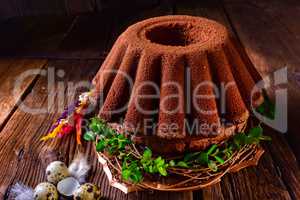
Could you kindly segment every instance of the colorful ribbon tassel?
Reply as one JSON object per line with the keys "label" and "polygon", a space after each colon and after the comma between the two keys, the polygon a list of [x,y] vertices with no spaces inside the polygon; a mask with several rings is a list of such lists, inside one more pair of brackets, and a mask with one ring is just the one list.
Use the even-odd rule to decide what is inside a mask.
{"label": "colorful ribbon tassel", "polygon": [[[79,96],[79,100],[72,105],[67,108],[62,114],[60,118],[57,121],[51,128],[49,133],[45,136],[40,139],[44,141],[55,138],[56,137],[62,137],[69,134],[75,130],[76,130],[76,138],[77,144],[81,144],[82,126],[82,121],[85,113],[85,109],[86,109],[89,103],[89,97],[91,94],[91,92],[86,92],[88,93],[84,93]],[[69,121],[74,121],[73,125],[69,124]],[[68,119],[73,118],[73,120]]]}

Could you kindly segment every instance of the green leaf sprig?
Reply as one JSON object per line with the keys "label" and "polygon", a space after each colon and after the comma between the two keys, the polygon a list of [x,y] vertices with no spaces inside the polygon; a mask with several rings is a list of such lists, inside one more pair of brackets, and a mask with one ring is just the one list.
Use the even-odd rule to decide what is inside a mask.
{"label": "green leaf sprig", "polygon": [[133,157],[129,156],[126,156],[123,161],[122,168],[122,178],[127,181],[130,181],[136,184],[137,183],[142,182],[140,181],[144,178],[143,177],[140,165],[138,160],[134,160]]}
{"label": "green leaf sprig", "polygon": [[145,172],[152,174],[158,173],[163,176],[167,176],[167,171],[168,165],[162,157],[160,156],[154,159],[153,157],[152,159],[152,151],[148,148],[146,148],[143,153],[142,158],[140,161],[141,164]]}
{"label": "green leaf sprig", "polygon": [[264,98],[264,99],[263,103],[256,108],[256,111],[263,115],[264,116],[270,119],[275,119],[275,106],[273,102],[271,100],[267,94],[268,93],[264,90],[263,89],[262,94]]}
{"label": "green leaf sprig", "polygon": [[190,169],[202,167],[208,167],[214,172],[218,171],[220,165],[224,164],[227,160],[231,158],[234,152],[242,148],[243,146],[253,144],[259,145],[260,141],[265,140],[271,140],[270,137],[263,135],[263,128],[259,125],[249,130],[248,133],[238,133],[231,139],[220,145],[214,144],[205,150],[203,151],[186,153],[183,158],[169,161],[161,156],[154,157],[151,148],[146,147],[142,155],[138,156],[133,153],[128,147],[132,144],[131,140],[122,134],[118,133],[107,125],[104,121],[96,117],[90,120],[89,129],[84,135],[84,139],[87,141],[92,141],[96,142],[96,150],[99,152],[106,152],[110,155],[116,156],[122,162],[122,178],[125,180],[136,184],[142,181],[145,174],[150,174],[164,176],[168,176],[168,169],[175,168],[183,168]]}
{"label": "green leaf sprig", "polygon": [[97,140],[96,149],[98,152],[106,151],[111,155],[112,155],[116,154],[125,150],[126,145],[130,144],[132,142],[122,134],[118,134],[116,131],[109,127],[100,119],[95,117],[91,119],[91,123],[89,125],[89,131],[87,131],[84,135],[84,139],[88,141],[96,141],[96,137],[100,138]]}
{"label": "green leaf sprig", "polygon": [[[218,164],[224,164],[225,160],[224,162],[223,154],[220,148],[215,144],[211,146],[210,147],[207,151],[196,152],[188,153],[184,156],[183,161],[179,161],[176,166],[186,168],[190,168],[195,165],[201,165],[209,167],[214,172],[218,170],[217,165]],[[229,157],[230,157],[232,153],[230,153]]]}

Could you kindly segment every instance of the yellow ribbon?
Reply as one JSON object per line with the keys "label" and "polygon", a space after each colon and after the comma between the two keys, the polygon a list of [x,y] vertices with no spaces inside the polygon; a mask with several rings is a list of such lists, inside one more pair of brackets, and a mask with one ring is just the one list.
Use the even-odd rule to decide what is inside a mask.
{"label": "yellow ribbon", "polygon": [[67,122],[66,120],[62,119],[57,127],[51,132],[47,135],[41,138],[42,141],[44,141],[55,138],[61,130],[62,128]]}

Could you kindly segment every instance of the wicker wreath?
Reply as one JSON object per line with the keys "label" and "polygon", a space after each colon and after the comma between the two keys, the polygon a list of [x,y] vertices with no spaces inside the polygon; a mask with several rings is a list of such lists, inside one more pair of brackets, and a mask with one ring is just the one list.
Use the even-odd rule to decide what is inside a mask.
{"label": "wicker wreath", "polygon": [[[122,180],[121,175],[121,169],[122,169],[120,161],[116,156],[109,156],[106,154],[101,152],[97,152],[99,162],[102,164],[104,172],[105,172],[108,178],[110,185],[119,189],[125,193],[141,190],[148,190],[146,189],[164,191],[189,191],[196,190],[213,185],[219,182],[225,174],[236,172],[248,166],[256,166],[264,151],[260,146],[254,144],[250,145],[246,145],[233,153],[231,158],[226,160],[223,165],[218,165],[219,169],[216,173],[209,168],[197,167],[187,169],[174,167],[168,169],[168,176],[155,179],[146,176],[142,182],[135,184]],[[131,150],[137,157],[141,156],[141,153],[135,145],[131,144],[130,146]]]}

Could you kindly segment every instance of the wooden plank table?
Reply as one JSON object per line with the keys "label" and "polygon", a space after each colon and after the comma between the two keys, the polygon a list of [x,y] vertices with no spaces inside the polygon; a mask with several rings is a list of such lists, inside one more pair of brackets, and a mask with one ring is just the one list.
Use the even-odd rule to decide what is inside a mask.
{"label": "wooden plank table", "polygon": [[[1,95],[0,102],[0,199],[10,199],[9,187],[18,181],[33,187],[45,179],[44,169],[50,161],[60,159],[69,164],[79,150],[74,137],[68,136],[62,140],[53,140],[45,143],[39,141],[42,135],[46,134],[53,122],[62,113],[57,108],[59,104],[67,105],[79,92],[73,90],[67,82],[78,83],[92,79],[117,36],[129,25],[137,21],[153,16],[172,14],[184,14],[207,17],[218,21],[226,26],[239,45],[241,50],[250,63],[264,76],[285,65],[289,68],[289,81],[287,85],[289,92],[289,130],[286,136],[267,128],[266,133],[272,136],[273,142],[264,144],[266,152],[257,167],[248,168],[234,174],[226,175],[220,183],[212,187],[193,192],[179,193],[145,191],[126,195],[116,189],[109,186],[101,167],[95,158],[91,144],[85,143],[82,148],[92,163],[91,175],[89,181],[96,183],[100,186],[103,194],[107,199],[278,199],[300,199],[300,172],[297,158],[300,159],[300,149],[297,145],[300,139],[297,133],[297,116],[300,104],[299,76],[300,52],[300,2],[296,0],[284,1],[275,0],[271,3],[263,1],[217,0],[203,1],[196,0],[192,1],[180,1],[173,3],[164,0],[157,7],[139,12],[132,16],[111,16],[106,13],[74,17],[61,17],[58,25],[47,18],[47,23],[43,24],[41,19],[29,19],[0,23],[0,27],[6,27],[5,31],[0,31],[1,41],[5,41],[5,45],[0,48],[1,56],[11,56],[0,60],[0,91]],[[61,78],[56,77],[67,94],[67,98],[61,100],[56,88],[48,88],[47,77],[42,74],[31,76],[24,81],[17,95],[13,96],[13,85],[17,76],[30,69],[64,71],[65,75]],[[42,113],[33,115],[23,111],[20,103],[30,107],[47,109],[47,113]],[[53,91],[54,102],[48,102],[48,90]],[[25,32],[23,34],[10,34],[8,30]],[[23,25],[29,21],[31,26]]]}

